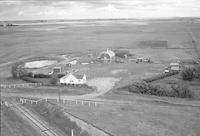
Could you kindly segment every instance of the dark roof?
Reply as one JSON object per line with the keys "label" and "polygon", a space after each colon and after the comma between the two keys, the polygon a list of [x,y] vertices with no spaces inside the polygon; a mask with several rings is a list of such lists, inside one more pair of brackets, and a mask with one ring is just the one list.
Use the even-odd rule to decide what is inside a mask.
{"label": "dark roof", "polygon": [[84,75],[72,74],[78,79],[83,79]]}
{"label": "dark roof", "polygon": [[107,58],[110,58],[109,54],[105,53],[102,53],[100,56],[100,58],[105,58],[103,57]]}

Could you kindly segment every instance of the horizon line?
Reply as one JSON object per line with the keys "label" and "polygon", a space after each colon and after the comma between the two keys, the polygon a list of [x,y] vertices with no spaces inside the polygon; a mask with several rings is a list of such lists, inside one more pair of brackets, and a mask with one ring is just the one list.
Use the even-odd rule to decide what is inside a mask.
{"label": "horizon line", "polygon": [[162,20],[165,19],[163,20],[172,19],[200,19],[200,16],[193,16],[189,17],[149,17],[133,18],[87,18],[83,19],[85,18],[81,19],[21,19],[11,20],[13,19],[9,20],[0,20],[0,22],[16,21],[59,21],[57,20],[62,21],[73,21],[88,20],[135,20],[133,19],[138,20],[160,20],[158,19]]}

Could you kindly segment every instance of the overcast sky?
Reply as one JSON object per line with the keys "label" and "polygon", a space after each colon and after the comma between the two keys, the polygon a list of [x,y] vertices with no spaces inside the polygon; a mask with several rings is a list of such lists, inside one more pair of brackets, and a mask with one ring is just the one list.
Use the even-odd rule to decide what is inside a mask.
{"label": "overcast sky", "polygon": [[200,17],[200,0],[0,0],[0,20],[18,20],[51,19],[86,19],[107,18],[151,18],[186,17]]}

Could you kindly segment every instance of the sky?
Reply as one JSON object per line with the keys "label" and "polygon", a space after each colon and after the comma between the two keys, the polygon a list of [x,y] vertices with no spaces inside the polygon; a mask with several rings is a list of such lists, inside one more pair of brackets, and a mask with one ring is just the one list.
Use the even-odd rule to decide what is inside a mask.
{"label": "sky", "polygon": [[0,21],[11,20],[34,20],[57,19],[96,19],[117,18],[160,18],[183,17],[200,17],[200,0],[0,0]]}

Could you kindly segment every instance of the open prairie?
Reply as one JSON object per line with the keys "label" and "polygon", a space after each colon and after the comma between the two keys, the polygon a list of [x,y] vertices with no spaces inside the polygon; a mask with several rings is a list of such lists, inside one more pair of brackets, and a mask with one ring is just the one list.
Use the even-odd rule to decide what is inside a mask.
{"label": "open prairie", "polygon": [[[44,25],[25,25],[12,27],[0,28],[0,62],[3,63],[15,61],[21,58],[21,59],[32,56],[43,56],[47,54],[64,54],[70,52],[88,52],[88,50],[102,50],[106,48],[126,48],[133,49],[133,51],[146,54],[159,55],[158,57],[166,59],[174,59],[187,57],[192,58],[195,54],[191,50],[194,48],[190,45],[192,41],[187,29],[190,29],[199,38],[199,30],[200,23],[196,22],[192,24],[187,20],[179,20],[153,21],[147,20],[139,21],[131,20],[127,21],[125,20],[119,21],[115,20],[110,22],[90,23],[86,23],[88,22],[74,24]],[[153,49],[152,50],[153,46],[149,47],[142,47],[138,46],[140,41],[149,41],[147,40],[162,41],[167,41],[169,47],[159,47],[162,49]],[[147,50],[143,48],[151,48]],[[143,23],[136,23],[141,22]]]}

